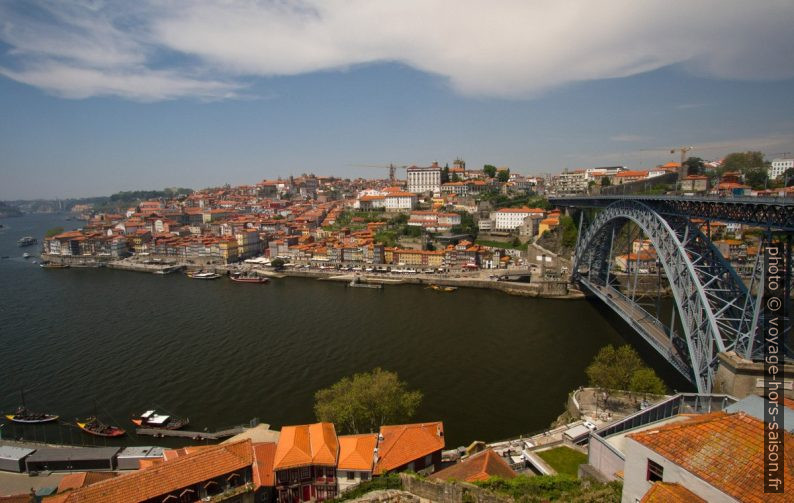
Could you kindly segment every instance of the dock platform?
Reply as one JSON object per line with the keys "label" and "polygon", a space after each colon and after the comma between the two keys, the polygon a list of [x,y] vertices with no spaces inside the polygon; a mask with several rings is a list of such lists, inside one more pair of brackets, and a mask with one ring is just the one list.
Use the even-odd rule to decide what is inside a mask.
{"label": "dock platform", "polygon": [[214,432],[209,432],[205,431],[201,432],[197,431],[173,430],[150,428],[140,428],[136,429],[136,435],[147,435],[157,437],[173,437],[188,438],[196,440],[218,440],[236,435],[244,432],[247,428],[243,426],[237,426]]}

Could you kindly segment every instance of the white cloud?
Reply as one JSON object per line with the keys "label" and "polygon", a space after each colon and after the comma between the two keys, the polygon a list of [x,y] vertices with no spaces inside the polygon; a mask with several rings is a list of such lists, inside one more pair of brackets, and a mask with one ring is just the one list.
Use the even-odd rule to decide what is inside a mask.
{"label": "white cloud", "polygon": [[[227,96],[231,79],[259,76],[292,75],[382,61],[395,61],[444,77],[455,90],[466,95],[524,98],[573,82],[629,76],[678,63],[698,75],[729,79],[777,79],[794,77],[794,35],[789,27],[794,23],[794,7],[789,0],[704,0],[680,6],[661,0],[617,0],[600,2],[548,0],[503,0],[499,2],[426,0],[379,1],[375,0],[221,1],[196,0],[183,2],[64,2],[0,3],[0,40],[12,47],[0,64],[5,75],[65,96],[93,96],[97,91],[140,99],[161,99],[179,96]],[[86,75],[81,91],[74,79],[61,89],[56,78],[44,78],[44,72],[64,72],[64,65],[78,71],[110,72],[110,76],[139,76],[150,84],[142,92],[130,83],[92,85]],[[155,87],[158,81],[167,88],[161,92]]]}

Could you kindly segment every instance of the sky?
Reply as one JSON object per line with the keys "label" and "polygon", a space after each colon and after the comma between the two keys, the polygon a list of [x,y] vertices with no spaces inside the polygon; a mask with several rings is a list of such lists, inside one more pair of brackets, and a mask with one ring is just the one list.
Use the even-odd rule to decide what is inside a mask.
{"label": "sky", "polygon": [[116,191],[184,186],[193,188],[246,183],[304,173],[350,177],[384,177],[388,171],[361,165],[428,165],[463,158],[471,169],[493,163],[527,175],[605,165],[645,169],[680,158],[671,148],[693,145],[692,155],[714,160],[734,151],[761,150],[771,159],[794,149],[794,4],[789,0],[609,1],[526,0],[478,1],[406,0],[138,1],[2,0],[0,4],[0,200],[108,195]]}

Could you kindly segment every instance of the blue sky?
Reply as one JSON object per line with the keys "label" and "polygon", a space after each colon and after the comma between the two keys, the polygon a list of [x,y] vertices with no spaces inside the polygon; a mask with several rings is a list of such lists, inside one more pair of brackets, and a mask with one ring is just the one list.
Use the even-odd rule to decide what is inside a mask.
{"label": "blue sky", "polygon": [[703,1],[685,21],[669,2],[650,2],[640,8],[625,2],[606,2],[592,13],[589,2],[508,2],[484,11],[483,2],[460,1],[452,14],[443,2],[370,2],[237,2],[220,9],[212,2],[197,1],[184,4],[89,2],[11,2],[0,5],[0,83],[0,199],[102,195],[122,190],[246,183],[304,172],[350,176],[377,176],[381,171],[358,168],[351,164],[426,164],[464,158],[470,167],[492,162],[529,175],[604,164],[646,168],[678,158],[664,149],[694,144],[694,155],[713,159],[735,150],[760,149],[769,155],[794,150],[794,35],[790,31],[794,10],[789,2],[741,3]]}

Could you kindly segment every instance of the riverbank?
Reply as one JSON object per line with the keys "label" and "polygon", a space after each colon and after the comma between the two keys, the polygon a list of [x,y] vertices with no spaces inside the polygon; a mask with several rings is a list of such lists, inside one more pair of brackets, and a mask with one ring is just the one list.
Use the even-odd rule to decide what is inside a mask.
{"label": "riverbank", "polygon": [[272,278],[300,277],[329,281],[351,282],[356,277],[363,283],[390,285],[436,285],[460,288],[476,288],[497,290],[510,295],[529,297],[568,300],[579,300],[585,297],[582,292],[572,287],[568,282],[560,280],[544,280],[533,276],[529,283],[513,281],[502,281],[483,276],[486,272],[491,275],[504,274],[511,272],[503,269],[451,274],[447,273],[426,274],[376,273],[311,269],[294,269],[288,268],[278,271],[270,268],[241,264],[222,265],[218,264],[202,265],[191,264],[169,259],[131,257],[113,260],[109,257],[68,257],[42,254],[42,260],[50,263],[68,265],[75,267],[105,267],[127,271],[160,274],[168,274],[184,270],[190,271],[203,270],[225,275],[235,272],[244,272]]}

